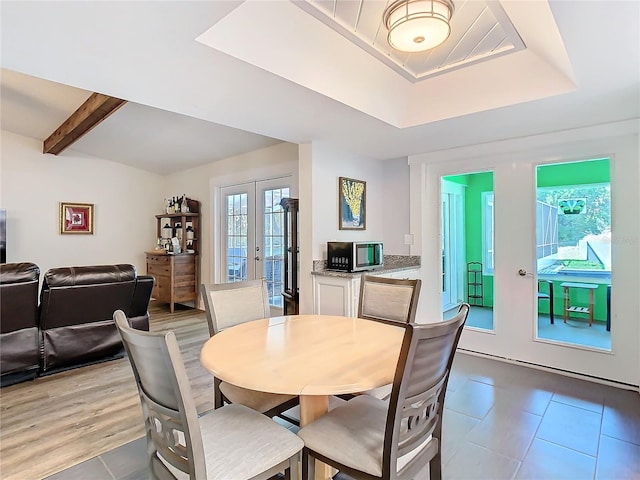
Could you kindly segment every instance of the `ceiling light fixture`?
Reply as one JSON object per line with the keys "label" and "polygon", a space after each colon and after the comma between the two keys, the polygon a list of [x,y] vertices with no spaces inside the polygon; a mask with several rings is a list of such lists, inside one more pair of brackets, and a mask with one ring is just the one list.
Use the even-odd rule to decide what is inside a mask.
{"label": "ceiling light fixture", "polygon": [[405,52],[417,52],[431,49],[441,44],[449,37],[451,29],[449,24],[454,8],[452,1],[448,0],[400,0],[391,4],[385,11],[383,17],[384,23],[388,30],[388,42],[392,48]]}

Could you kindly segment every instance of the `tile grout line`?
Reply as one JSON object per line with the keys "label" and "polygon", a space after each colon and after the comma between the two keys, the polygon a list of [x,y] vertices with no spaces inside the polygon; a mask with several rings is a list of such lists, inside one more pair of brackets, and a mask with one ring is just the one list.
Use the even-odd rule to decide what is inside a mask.
{"label": "tile grout line", "polygon": [[114,480],[118,480],[113,473],[102,457],[102,455],[99,455],[98,458],[103,465],[106,469],[109,474],[112,478]]}

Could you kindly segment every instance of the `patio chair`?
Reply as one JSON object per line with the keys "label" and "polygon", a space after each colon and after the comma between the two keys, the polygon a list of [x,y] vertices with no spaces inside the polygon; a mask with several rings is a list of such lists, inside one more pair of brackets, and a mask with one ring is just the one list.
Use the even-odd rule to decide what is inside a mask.
{"label": "patio chair", "polygon": [[[545,300],[549,302],[549,311],[550,323],[554,325],[554,302],[553,283],[548,280],[538,280],[538,290],[537,295],[538,301]],[[540,286],[547,283],[547,291],[545,292],[540,290]]]}

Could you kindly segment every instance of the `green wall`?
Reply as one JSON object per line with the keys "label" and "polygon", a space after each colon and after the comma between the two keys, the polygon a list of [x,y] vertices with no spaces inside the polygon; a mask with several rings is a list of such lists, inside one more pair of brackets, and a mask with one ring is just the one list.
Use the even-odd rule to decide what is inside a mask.
{"label": "green wall", "polygon": [[[466,186],[465,193],[465,253],[467,262],[476,261],[482,263],[482,192],[493,192],[493,172],[475,173],[443,177],[446,180]],[[537,187],[543,187],[603,183],[610,181],[610,160],[605,158],[587,161],[547,165],[542,165],[537,168]],[[594,320],[605,321],[607,312],[606,299],[606,285],[600,285],[595,293],[594,302]],[[553,281],[554,301],[554,315],[562,322],[564,290],[560,285],[563,281]],[[483,275],[483,287],[484,291],[483,306],[493,307],[493,275]],[[570,303],[580,305],[588,305],[588,294],[587,290],[571,289]],[[540,302],[539,309],[540,314],[548,314],[548,302]],[[578,316],[587,316],[572,314]]]}

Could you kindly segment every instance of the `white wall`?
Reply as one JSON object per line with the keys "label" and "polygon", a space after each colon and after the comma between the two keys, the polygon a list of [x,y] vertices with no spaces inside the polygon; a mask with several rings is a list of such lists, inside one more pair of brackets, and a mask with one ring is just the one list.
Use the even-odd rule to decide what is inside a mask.
{"label": "white wall", "polygon": [[[313,224],[312,255],[314,260],[326,259],[326,241],[357,241],[362,240],[381,241],[385,242],[385,253],[409,254],[403,243],[405,233],[409,233],[409,168],[406,159],[383,161],[373,160],[338,151],[325,144],[313,142],[311,155],[312,167],[311,171],[313,186]],[[339,230],[338,177],[347,177],[366,181],[366,230]]]}
{"label": "white wall", "polygon": [[[311,269],[314,260],[326,260],[326,242],[331,241],[350,241],[367,240],[384,242],[386,254],[409,254],[409,247],[404,245],[404,234],[409,232],[409,167],[406,159],[379,161],[348,154],[321,142],[315,142],[300,146],[300,253],[300,313],[311,313],[313,309]],[[341,176],[366,181],[366,230],[339,230],[338,180]]]}
{"label": "white wall", "polygon": [[383,238],[385,254],[410,255],[410,246],[404,244],[404,234],[410,234],[410,190],[409,186],[410,172],[407,157],[398,159],[382,161],[383,189],[381,195],[383,200],[381,209],[384,232]]}
{"label": "white wall", "polygon": [[216,211],[220,187],[290,175],[292,179],[292,195],[297,195],[298,175],[298,145],[284,142],[276,145],[173,174],[168,176],[164,184],[164,190],[158,199],[184,194],[201,202],[200,263],[200,283],[218,281],[219,268],[216,263],[216,252],[219,240],[219,219]]}
{"label": "white wall", "polygon": [[[156,231],[154,215],[162,203],[161,182],[162,177],[111,161],[86,156],[67,150],[58,156],[42,154],[42,142],[8,132],[1,131],[0,206],[7,210],[7,262],[29,261],[37,264],[43,273],[51,267],[123,263],[133,263],[141,274],[146,272],[144,251],[155,247]],[[59,202],[94,203],[94,235],[59,234]]]}

